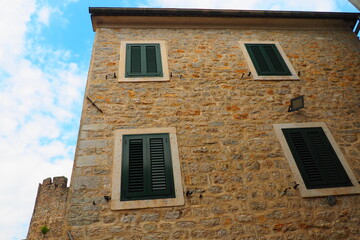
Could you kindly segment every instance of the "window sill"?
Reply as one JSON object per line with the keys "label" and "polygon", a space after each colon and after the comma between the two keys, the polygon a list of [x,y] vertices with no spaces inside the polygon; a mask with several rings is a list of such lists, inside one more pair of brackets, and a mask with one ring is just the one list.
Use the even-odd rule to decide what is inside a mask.
{"label": "window sill", "polygon": [[111,200],[111,210],[117,210],[136,209],[148,208],[161,207],[180,206],[184,206],[184,201],[183,194],[178,194],[176,191],[176,197],[174,198],[159,199],[149,200],[141,200],[127,201]]}
{"label": "window sill", "polygon": [[128,83],[135,82],[166,82],[170,81],[169,77],[143,77],[131,78],[127,78],[119,77],[118,82],[124,83],[125,82],[130,82]]}
{"label": "window sill", "polygon": [[327,196],[336,195],[345,195],[356,194],[360,194],[360,186],[350,186],[348,187],[342,187],[325,189],[308,189],[299,187],[301,194],[301,195],[303,198],[312,197]]}
{"label": "window sill", "polygon": [[253,78],[254,80],[267,81],[297,81],[301,79],[296,75],[297,76],[258,76],[257,74],[253,74]]}

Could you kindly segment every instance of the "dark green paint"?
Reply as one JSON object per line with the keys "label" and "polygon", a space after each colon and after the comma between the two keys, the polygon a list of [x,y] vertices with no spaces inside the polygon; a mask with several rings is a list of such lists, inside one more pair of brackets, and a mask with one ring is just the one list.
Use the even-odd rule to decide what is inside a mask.
{"label": "dark green paint", "polygon": [[291,73],[275,44],[244,44],[247,50],[254,65],[258,75],[261,76],[291,76]]}
{"label": "dark green paint", "polygon": [[126,56],[125,73],[125,77],[163,77],[161,57],[160,44],[126,44]]}
{"label": "dark green paint", "polygon": [[175,198],[174,184],[172,168],[171,151],[170,147],[169,134],[144,134],[140,135],[123,135],[123,152],[121,186],[121,201],[150,199],[171,198]]}
{"label": "dark green paint", "polygon": [[315,127],[313,128],[298,128],[282,129],[283,132],[292,154],[307,188],[312,189],[353,186],[337,155],[327,137],[321,127]]}

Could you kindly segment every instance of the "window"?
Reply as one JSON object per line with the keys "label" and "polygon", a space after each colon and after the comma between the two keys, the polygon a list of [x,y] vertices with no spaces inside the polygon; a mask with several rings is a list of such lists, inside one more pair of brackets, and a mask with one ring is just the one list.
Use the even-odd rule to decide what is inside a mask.
{"label": "window", "polygon": [[126,44],[126,68],[125,77],[163,77],[162,71],[161,58],[160,48],[160,44]]}
{"label": "window", "polygon": [[255,80],[299,80],[299,78],[285,54],[280,46],[277,42],[240,42],[247,62],[253,75]]}
{"label": "window", "polygon": [[300,189],[301,195],[305,197],[336,195],[360,193],[360,186],[340,150],[325,123],[302,123],[300,124],[275,124],[274,127],[278,138],[295,177]]}
{"label": "window", "polygon": [[176,206],[184,204],[180,167],[175,128],[165,128],[155,129],[133,129],[117,130],[115,133],[115,141],[112,192],[112,202],[111,207],[113,210],[120,209],[128,209],[169,206]]}
{"label": "window", "polygon": [[123,159],[122,163],[121,196],[121,201],[132,200],[137,200],[163,198],[172,198],[175,196],[174,191],[174,187],[170,149],[170,145],[169,134],[137,134],[133,135],[123,135]]}
{"label": "window", "polygon": [[122,41],[120,49],[120,61],[119,78],[119,82],[125,82],[158,81],[169,81],[169,77],[167,59],[167,54],[165,41]]}
{"label": "window", "polygon": [[275,44],[244,44],[248,52],[257,72],[259,76],[287,76],[291,75],[289,70],[279,52]]}

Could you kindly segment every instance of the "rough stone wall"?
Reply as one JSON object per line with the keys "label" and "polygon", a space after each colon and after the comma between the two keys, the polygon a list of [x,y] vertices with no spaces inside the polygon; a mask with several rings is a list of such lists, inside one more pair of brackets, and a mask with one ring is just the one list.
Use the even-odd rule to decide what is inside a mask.
{"label": "rough stone wall", "polygon": [[[303,199],[297,189],[292,188],[295,184],[294,178],[273,130],[272,123],[325,122],[330,129],[356,176],[360,181],[360,108],[359,104],[360,84],[360,43],[350,29],[338,30],[293,30],[199,29],[113,29],[99,28],[97,32],[86,95],[90,97],[104,113],[99,111],[85,98],[78,145],[72,179],[67,221],[74,239],[115,239],[119,240],[142,239],[302,239],[332,240],[345,239],[360,239],[360,195],[337,196],[336,206],[329,206],[324,197]],[[110,205],[102,196],[111,195],[111,183],[113,148],[113,131],[120,128],[143,128],[176,126],[184,187],[185,191],[192,190],[193,194],[185,198],[185,206],[131,210],[110,211]],[[120,40],[166,40],[168,45],[169,68],[172,76],[169,82],[119,83],[111,75],[118,72]],[[238,41],[278,41],[296,70],[300,72],[300,81],[255,81],[247,74],[249,70]],[[288,114],[289,99],[305,94],[305,109]]]}
{"label": "rough stone wall", "polygon": [[[42,184],[39,184],[39,186],[34,209],[27,237],[26,239],[29,240],[50,239],[48,240],[62,239],[63,230],[65,229],[65,222],[66,206],[69,189],[67,186],[67,177],[54,177],[53,180],[50,178],[45,179]],[[45,225],[49,230],[45,235],[40,231]]]}

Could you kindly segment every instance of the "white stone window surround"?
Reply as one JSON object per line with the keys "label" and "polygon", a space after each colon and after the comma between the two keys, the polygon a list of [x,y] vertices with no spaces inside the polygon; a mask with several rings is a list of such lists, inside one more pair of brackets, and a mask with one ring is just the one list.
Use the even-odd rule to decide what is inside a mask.
{"label": "white stone window surround", "polygon": [[[180,163],[179,156],[176,133],[176,127],[169,127],[167,128],[156,128],[134,129],[121,129],[115,130],[114,139],[114,149],[113,164],[112,185],[111,210],[134,209],[146,208],[161,207],[176,206],[180,206],[184,205],[183,183],[181,175]],[[174,181],[175,193],[175,198],[158,199],[142,200],[124,201],[120,201],[121,187],[121,175],[122,157],[123,135],[142,134],[153,134],[155,133],[167,133],[169,134]]]}
{"label": "white stone window surround", "polygon": [[[280,143],[285,156],[294,175],[295,181],[299,184],[299,188],[301,196],[305,198],[308,197],[314,197],[336,195],[360,194],[360,187],[359,183],[350,167],[330,131],[325,122],[314,122],[312,123],[299,123],[277,124],[273,124],[274,129],[277,137]],[[350,180],[353,185],[352,187],[338,187],[334,188],[312,189],[307,189],[289,147],[282,131],[282,129],[291,128],[308,128],[310,127],[321,127],[325,133],[327,137],[338,157],[348,176]]]}
{"label": "white stone window surround", "polygon": [[[170,80],[170,76],[168,66],[168,54],[167,45],[166,41],[158,40],[152,40],[146,41],[142,40],[140,41],[121,41],[120,46],[120,54],[119,69],[119,73],[118,82],[142,82],[163,81],[168,81]],[[126,59],[126,45],[129,44],[147,44],[145,43],[154,44],[160,44],[160,50],[163,76],[161,77],[125,77]]]}
{"label": "white stone window surround", "polygon": [[[286,55],[279,42],[275,41],[256,41],[250,40],[252,41],[239,41],[242,51],[245,57],[247,63],[249,67],[254,80],[301,80]],[[286,64],[292,75],[288,76],[260,76],[258,75],[254,65],[247,50],[245,46],[245,44],[275,44],[278,50]]]}

